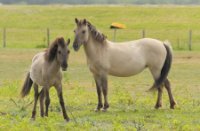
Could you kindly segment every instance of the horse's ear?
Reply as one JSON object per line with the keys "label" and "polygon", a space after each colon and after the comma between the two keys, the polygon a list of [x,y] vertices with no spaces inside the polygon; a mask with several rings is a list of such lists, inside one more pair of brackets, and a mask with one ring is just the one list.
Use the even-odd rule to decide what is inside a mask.
{"label": "horse's ear", "polygon": [[66,43],[66,45],[69,45],[70,43],[70,39],[68,39]]}
{"label": "horse's ear", "polygon": [[76,17],[75,20],[75,22],[78,26],[79,21]]}
{"label": "horse's ear", "polygon": [[83,19],[83,24],[86,25],[87,24],[87,20],[85,19]]}

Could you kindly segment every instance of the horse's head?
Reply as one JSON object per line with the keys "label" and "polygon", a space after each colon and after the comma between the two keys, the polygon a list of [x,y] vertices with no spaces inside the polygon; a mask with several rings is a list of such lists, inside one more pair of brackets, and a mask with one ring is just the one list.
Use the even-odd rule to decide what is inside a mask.
{"label": "horse's head", "polygon": [[56,61],[60,64],[63,71],[65,71],[67,69],[68,65],[68,58],[70,51],[68,48],[69,42],[70,44],[70,40],[69,38],[67,42],[66,43],[63,37],[59,37],[61,38],[57,38],[51,45],[48,52],[48,60],[50,61],[54,61],[52,60],[56,59]]}
{"label": "horse's head", "polygon": [[75,17],[75,22],[77,26],[75,30],[74,29],[75,37],[73,44],[73,47],[75,51],[78,51],[80,47],[82,44],[86,44],[89,38],[89,33],[88,22],[85,20],[87,19],[79,20],[76,18]]}
{"label": "horse's head", "polygon": [[59,38],[61,39],[58,39],[58,43],[57,56],[57,60],[61,65],[63,71],[65,71],[67,69],[68,65],[68,59],[70,51],[68,48],[68,46],[70,43],[70,39],[66,40],[68,41],[66,43],[65,40],[63,38]]}

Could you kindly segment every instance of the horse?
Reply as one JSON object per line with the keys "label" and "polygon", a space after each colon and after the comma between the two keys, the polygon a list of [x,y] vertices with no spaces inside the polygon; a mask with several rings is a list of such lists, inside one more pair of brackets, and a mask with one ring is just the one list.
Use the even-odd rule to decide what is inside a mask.
{"label": "horse", "polygon": [[[55,39],[52,43],[49,48],[44,51],[37,54],[33,57],[31,67],[28,73],[27,74],[25,81],[22,87],[21,94],[22,98],[29,94],[30,91],[33,84],[34,92],[34,104],[32,112],[32,119],[35,120],[36,113],[36,109],[38,98],[40,99],[40,113],[41,117],[47,116],[48,118],[48,108],[50,104],[49,89],[53,86],[55,87],[59,100],[62,110],[63,116],[66,121],[69,121],[69,118],[66,112],[62,91],[62,84],[61,79],[62,81],[61,67],[63,71],[66,71],[68,64],[67,65],[68,58],[70,51],[68,48],[69,42],[70,44],[70,38],[66,43],[63,37],[62,37]],[[38,92],[38,88],[39,86],[43,86],[40,92]],[[46,109],[44,114],[44,97],[45,99],[45,103]]]}
{"label": "horse", "polygon": [[[135,75],[141,72],[146,68],[148,68],[153,76],[154,82],[153,86],[149,89],[158,89],[158,96],[157,101],[155,106],[156,110],[162,106],[162,99],[163,85],[166,88],[169,96],[170,108],[173,109],[176,104],[172,94],[170,83],[169,79],[167,77],[171,67],[172,59],[172,49],[168,41],[163,42],[155,39],[150,38],[146,38],[125,42],[117,43],[109,41],[106,36],[95,28],[90,22],[85,19],[77,20],[79,19],[75,18],[76,27],[74,31],[75,37],[73,44],[74,51],[78,51],[83,44],[84,51],[87,58],[87,63],[89,68],[93,75],[96,85],[98,99],[98,103],[95,112],[100,110],[105,111],[109,108],[108,98],[107,97],[108,91],[108,87],[107,76],[110,75],[120,77],[127,77]],[[104,98],[104,105],[102,102],[102,91]]]}

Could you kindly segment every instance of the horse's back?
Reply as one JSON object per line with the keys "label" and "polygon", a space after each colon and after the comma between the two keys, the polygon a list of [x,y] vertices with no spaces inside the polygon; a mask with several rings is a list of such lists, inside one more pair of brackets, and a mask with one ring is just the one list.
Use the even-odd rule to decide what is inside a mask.
{"label": "horse's back", "polygon": [[45,52],[41,52],[37,54],[33,57],[30,71],[30,76],[34,83],[36,83],[40,85],[44,84],[42,82],[42,73],[43,67],[45,60],[44,56]]}
{"label": "horse's back", "polygon": [[122,54],[123,52],[130,53],[126,51],[129,51],[133,53],[135,53],[136,48],[137,50],[141,50],[137,53],[146,52],[156,52],[161,50],[161,51],[165,50],[164,45],[163,47],[163,42],[159,40],[150,38],[145,38],[141,39],[130,41],[118,43],[114,43],[111,45],[114,45],[115,49],[120,50],[121,50]]}
{"label": "horse's back", "polygon": [[162,66],[164,63],[166,56],[166,48],[164,46],[164,42],[154,39],[148,38],[143,38],[145,39],[141,39],[139,43],[142,47],[143,52],[147,62],[147,65],[151,66],[156,65],[160,65],[160,68],[162,68]]}
{"label": "horse's back", "polygon": [[43,58],[44,58],[45,52],[40,52],[36,54],[32,59],[32,63],[37,60]]}
{"label": "horse's back", "polygon": [[110,46],[110,51],[109,55],[110,65],[109,72],[111,75],[122,76],[129,76],[134,75],[140,72],[145,68],[147,67],[152,68],[162,68],[163,65],[165,60],[166,54],[166,50],[162,42],[158,40],[149,38],[146,38],[142,39],[119,43],[111,43]]}
{"label": "horse's back", "polygon": [[133,47],[134,46],[138,47],[140,48],[140,52],[139,52],[138,56],[140,55],[141,56],[145,59],[146,63],[146,65],[150,68],[157,68],[161,69],[164,63],[166,56],[167,52],[165,46],[164,47],[164,42],[156,39],[148,38],[142,38],[144,39],[140,39],[135,41],[131,43]]}
{"label": "horse's back", "polygon": [[130,41],[118,43],[126,46],[139,47],[150,47],[153,48],[151,47],[155,48],[158,47],[163,46],[163,42],[159,40],[151,38],[143,38],[141,39]]}

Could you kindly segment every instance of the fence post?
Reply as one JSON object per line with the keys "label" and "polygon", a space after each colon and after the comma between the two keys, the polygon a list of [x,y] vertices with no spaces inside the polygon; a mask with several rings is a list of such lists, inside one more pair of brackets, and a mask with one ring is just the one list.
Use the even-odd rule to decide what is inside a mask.
{"label": "fence post", "polygon": [[7,47],[6,46],[6,28],[3,28],[3,48]]}
{"label": "fence post", "polygon": [[142,31],[142,38],[145,38],[146,37],[146,33],[144,28]]}
{"label": "fence post", "polygon": [[50,38],[50,31],[48,27],[47,29],[47,45],[49,48]]}
{"label": "fence post", "polygon": [[116,35],[117,29],[114,28],[113,40],[115,43],[116,39]]}
{"label": "fence post", "polygon": [[180,47],[180,40],[181,39],[177,38],[177,48],[179,51]]}
{"label": "fence post", "polygon": [[188,45],[190,52],[192,49],[192,30],[189,30],[189,40]]}

